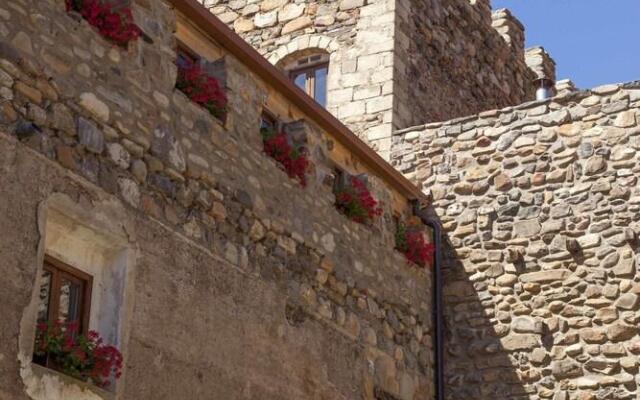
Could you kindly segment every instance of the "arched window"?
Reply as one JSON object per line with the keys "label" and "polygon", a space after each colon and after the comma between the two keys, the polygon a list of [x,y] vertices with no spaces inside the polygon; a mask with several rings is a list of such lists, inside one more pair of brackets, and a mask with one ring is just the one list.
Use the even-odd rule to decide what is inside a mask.
{"label": "arched window", "polygon": [[290,56],[282,63],[285,71],[293,82],[321,105],[326,108],[327,100],[327,80],[329,64],[329,54],[325,53],[320,54],[305,55],[301,54]]}

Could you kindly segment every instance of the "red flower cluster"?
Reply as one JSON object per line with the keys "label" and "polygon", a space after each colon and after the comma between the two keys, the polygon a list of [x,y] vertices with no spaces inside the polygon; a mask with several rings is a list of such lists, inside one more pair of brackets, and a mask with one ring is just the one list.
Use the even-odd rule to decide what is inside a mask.
{"label": "red flower cluster", "polygon": [[216,118],[223,119],[225,114],[228,100],[217,79],[209,75],[195,62],[184,60],[178,63],[178,74],[176,87],[188,96],[190,100],[204,107]]}
{"label": "red flower cluster", "polygon": [[433,243],[426,243],[424,232],[417,227],[406,227],[401,224],[396,234],[396,248],[404,254],[408,260],[424,268],[427,264],[432,265],[433,255],[435,249]]}
{"label": "red flower cluster", "polygon": [[378,206],[378,202],[374,199],[364,183],[356,177],[351,177],[350,184],[338,189],[335,194],[336,196],[336,204],[337,208],[354,221],[360,223],[370,223],[376,217],[382,214],[382,209]]}
{"label": "red flower cluster", "polygon": [[74,322],[66,324],[57,321],[53,323],[38,323],[35,350],[35,355],[42,357],[46,356],[49,361],[51,367],[58,369],[64,373],[80,380],[93,382],[97,386],[104,387],[110,384],[109,377],[113,374],[117,380],[121,375],[122,363],[122,355],[115,346],[105,345],[97,332],[91,330],[87,336],[78,334],[78,323]]}
{"label": "red flower cluster", "polygon": [[278,161],[290,178],[295,179],[304,187],[306,186],[306,173],[310,165],[306,151],[303,147],[296,148],[290,145],[285,132],[275,133],[269,129],[262,129],[261,132],[263,139],[263,149],[266,154]]}
{"label": "red flower cluster", "polygon": [[101,34],[108,39],[121,46],[125,46],[129,41],[137,39],[140,35],[141,31],[137,25],[133,22],[133,17],[131,9],[127,6],[115,4],[112,0],[65,0],[67,11],[74,11],[79,12],[88,23],[98,29]]}

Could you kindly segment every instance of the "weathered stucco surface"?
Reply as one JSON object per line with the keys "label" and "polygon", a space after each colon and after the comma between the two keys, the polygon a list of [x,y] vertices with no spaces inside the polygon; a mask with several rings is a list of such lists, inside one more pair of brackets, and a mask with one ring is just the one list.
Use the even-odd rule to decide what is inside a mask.
{"label": "weathered stucco surface", "polygon": [[[122,245],[133,254],[125,265],[134,288],[123,290],[117,337],[125,358],[124,373],[113,394],[118,399],[370,399],[382,391],[403,400],[428,398],[432,390],[430,273],[410,264],[394,249],[391,190],[382,180],[370,177],[373,192],[384,202],[386,216],[370,227],[351,222],[335,209],[326,137],[308,120],[305,124],[315,166],[305,190],[287,177],[262,151],[259,122],[268,86],[230,55],[225,56],[230,113],[224,126],[175,89],[175,13],[164,1],[133,1],[136,20],[150,39],[137,41],[125,49],[112,46],[78,16],[66,13],[63,0],[17,0],[0,6],[0,217],[2,268],[0,287],[0,399],[109,397],[97,392],[80,394],[83,389],[45,372],[31,376],[29,358],[35,324],[33,297],[47,240],[41,219],[43,206],[53,198],[68,198],[68,217],[96,213],[122,223]],[[86,223],[100,233],[100,224]]]}
{"label": "weathered stucco surface", "polygon": [[446,313],[446,391],[449,399],[635,399],[639,394],[638,354],[640,350],[639,321],[640,297],[640,83],[610,85],[517,107],[485,112],[445,123],[424,125],[397,133],[394,139],[393,164],[432,194],[435,209],[449,237],[445,279]]}

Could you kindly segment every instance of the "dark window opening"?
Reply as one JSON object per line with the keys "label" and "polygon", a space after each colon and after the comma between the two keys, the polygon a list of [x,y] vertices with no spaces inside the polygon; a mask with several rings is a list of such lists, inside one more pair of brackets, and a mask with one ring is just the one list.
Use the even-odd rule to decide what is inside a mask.
{"label": "dark window opening", "polygon": [[278,127],[277,119],[270,111],[264,110],[261,116],[260,127],[261,132],[267,131],[272,132],[276,132]]}
{"label": "dark window opening", "polygon": [[341,168],[337,166],[334,166],[333,171],[333,192],[335,193],[339,190],[340,190],[345,181],[348,174]]}
{"label": "dark window opening", "polygon": [[178,44],[177,50],[176,51],[177,55],[176,62],[179,67],[186,67],[194,64],[199,61],[201,57],[182,44]]}

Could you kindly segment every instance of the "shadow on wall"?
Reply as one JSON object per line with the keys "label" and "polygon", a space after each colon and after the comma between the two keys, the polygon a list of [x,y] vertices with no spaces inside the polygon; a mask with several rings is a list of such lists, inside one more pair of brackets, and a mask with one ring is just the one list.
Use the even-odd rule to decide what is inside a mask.
{"label": "shadow on wall", "polygon": [[[444,233],[442,248],[442,261],[444,288],[444,349],[445,399],[450,400],[485,399],[530,399],[523,381],[527,379],[528,371],[518,371],[518,365],[527,365],[525,351],[541,338],[544,343],[544,330],[541,325],[523,329],[532,332],[509,336],[506,341],[504,337],[509,331],[509,327],[499,323],[491,312],[498,298],[503,298],[512,294],[513,288],[495,288],[496,294],[492,295],[487,293],[487,282],[474,281],[474,271],[466,269],[462,260],[470,257],[469,253],[458,252],[453,246],[449,237]],[[479,250],[488,256],[498,258],[495,253]],[[491,274],[491,268],[501,268],[500,263],[488,268],[485,272]]]}
{"label": "shadow on wall", "polygon": [[640,83],[634,82],[621,85],[608,85],[547,100],[439,124],[432,124],[397,133],[393,165],[429,190],[448,239],[444,263],[446,395],[448,399],[497,399],[610,400],[638,398],[640,339],[640,168]]}

